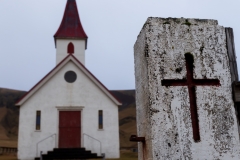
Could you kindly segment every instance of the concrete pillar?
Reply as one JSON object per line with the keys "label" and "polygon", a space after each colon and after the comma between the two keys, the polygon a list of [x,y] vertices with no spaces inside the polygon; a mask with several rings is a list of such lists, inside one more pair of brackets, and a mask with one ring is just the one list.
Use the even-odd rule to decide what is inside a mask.
{"label": "concrete pillar", "polygon": [[175,18],[162,18],[150,17],[142,28],[134,47],[134,54],[135,68],[137,121],[138,137],[145,137],[145,143],[139,143],[139,160],[178,159],[240,159],[240,147],[238,125],[232,96],[231,77],[226,36],[225,27],[218,25],[217,20]]}

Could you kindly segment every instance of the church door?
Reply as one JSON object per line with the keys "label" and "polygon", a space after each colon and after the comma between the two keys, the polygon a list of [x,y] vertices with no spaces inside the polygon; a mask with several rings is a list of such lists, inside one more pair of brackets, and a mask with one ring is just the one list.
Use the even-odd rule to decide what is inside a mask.
{"label": "church door", "polygon": [[59,114],[59,148],[80,148],[81,140],[81,112],[79,111],[60,111]]}

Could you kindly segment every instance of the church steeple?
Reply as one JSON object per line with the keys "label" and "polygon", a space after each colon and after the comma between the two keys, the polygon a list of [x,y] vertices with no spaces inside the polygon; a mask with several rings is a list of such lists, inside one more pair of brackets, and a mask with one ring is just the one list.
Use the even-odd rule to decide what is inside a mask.
{"label": "church steeple", "polygon": [[[76,53],[72,53],[84,64],[85,59],[85,50],[87,47],[87,40],[88,38],[83,28],[80,20],[76,2],[76,0],[67,0],[67,2],[65,10],[62,21],[59,28],[55,34],[54,37],[57,50],[57,64],[64,58],[68,55],[68,46],[71,42],[74,46],[75,50]],[[81,46],[84,45],[84,48]]]}
{"label": "church steeple", "polygon": [[76,1],[74,0],[68,0],[66,6],[63,18],[60,26],[58,30],[54,36],[55,40],[58,38],[68,38],[79,39],[83,39],[87,40],[88,37],[87,36],[83,28],[79,17]]}

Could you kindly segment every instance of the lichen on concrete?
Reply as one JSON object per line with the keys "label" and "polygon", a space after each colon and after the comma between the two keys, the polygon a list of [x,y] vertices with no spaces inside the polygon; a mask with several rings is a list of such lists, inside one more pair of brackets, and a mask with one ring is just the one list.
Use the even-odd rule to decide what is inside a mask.
{"label": "lichen on concrete", "polygon": [[[232,101],[231,78],[226,45],[225,27],[219,26],[216,20],[187,19],[183,18],[156,18],[150,17],[143,27],[134,46],[135,66],[137,111],[137,120],[138,136],[142,136],[146,137],[146,146],[140,144],[139,151],[139,156],[141,160],[152,159],[156,160],[169,159],[240,159],[240,150],[238,129],[233,100]],[[201,138],[199,142],[193,141],[193,135],[189,95],[187,86],[162,86],[162,79],[186,79],[187,72],[185,58],[186,53],[193,55],[194,60],[193,79],[218,79],[220,82],[220,86],[196,86],[196,97],[200,136]]]}

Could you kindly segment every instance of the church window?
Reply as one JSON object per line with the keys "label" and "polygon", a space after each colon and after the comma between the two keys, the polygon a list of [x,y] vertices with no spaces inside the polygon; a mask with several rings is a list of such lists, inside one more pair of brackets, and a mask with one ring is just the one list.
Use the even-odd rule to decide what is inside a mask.
{"label": "church window", "polygon": [[67,71],[64,76],[65,80],[69,83],[71,83],[75,82],[77,78],[77,74],[73,71]]}
{"label": "church window", "polygon": [[41,111],[36,111],[36,130],[40,130],[41,128]]}
{"label": "church window", "polygon": [[69,54],[73,54],[74,52],[74,46],[72,42],[71,41],[68,45],[68,52]]}
{"label": "church window", "polygon": [[98,120],[99,118],[98,123],[98,129],[103,129],[103,110],[99,110],[98,113]]}

